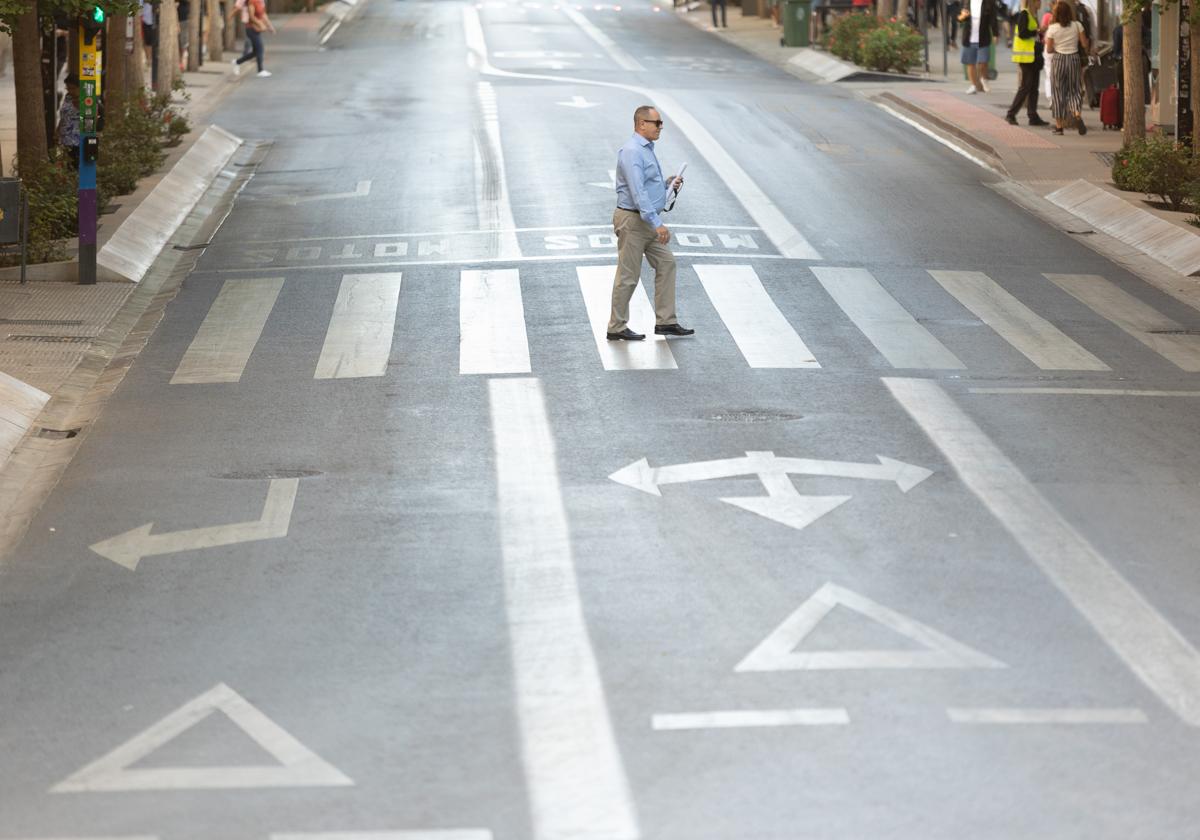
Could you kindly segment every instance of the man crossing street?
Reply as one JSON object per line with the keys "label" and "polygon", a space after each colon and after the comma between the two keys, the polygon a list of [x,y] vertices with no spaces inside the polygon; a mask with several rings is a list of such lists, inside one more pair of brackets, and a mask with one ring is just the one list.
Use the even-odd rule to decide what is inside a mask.
{"label": "man crossing street", "polygon": [[643,255],[655,271],[654,305],[656,322],[655,334],[670,336],[690,336],[695,332],[678,324],[675,309],[676,260],[669,247],[670,233],[660,217],[666,202],[666,184],[654,150],[654,143],[660,136],[663,122],[659,113],[652,105],[638,107],[634,115],[634,134],[619,151],[615,179],[617,202],[613,223],[618,245],[618,265],[614,281],[610,319],[607,329],[607,340],[643,340],[645,336],[630,329],[628,325],[630,300],[639,281]]}

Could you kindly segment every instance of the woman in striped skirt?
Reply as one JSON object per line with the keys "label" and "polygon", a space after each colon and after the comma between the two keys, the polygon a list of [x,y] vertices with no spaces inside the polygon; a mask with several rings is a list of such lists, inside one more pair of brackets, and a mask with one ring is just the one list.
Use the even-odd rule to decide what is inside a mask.
{"label": "woman in striped skirt", "polygon": [[1052,65],[1053,113],[1056,126],[1053,133],[1063,135],[1064,127],[1073,119],[1077,122],[1079,135],[1086,134],[1087,129],[1082,119],[1082,56],[1089,48],[1087,37],[1081,24],[1075,20],[1072,8],[1066,0],[1059,0],[1052,9],[1053,19],[1045,34],[1045,50],[1054,54]]}

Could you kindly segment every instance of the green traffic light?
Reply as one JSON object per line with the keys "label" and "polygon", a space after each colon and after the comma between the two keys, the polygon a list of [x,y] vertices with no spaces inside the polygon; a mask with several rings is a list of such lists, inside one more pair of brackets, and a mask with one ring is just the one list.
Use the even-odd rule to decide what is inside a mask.
{"label": "green traffic light", "polygon": [[103,23],[105,19],[105,15],[104,11],[101,7],[97,6],[93,8],[92,18],[94,22]]}

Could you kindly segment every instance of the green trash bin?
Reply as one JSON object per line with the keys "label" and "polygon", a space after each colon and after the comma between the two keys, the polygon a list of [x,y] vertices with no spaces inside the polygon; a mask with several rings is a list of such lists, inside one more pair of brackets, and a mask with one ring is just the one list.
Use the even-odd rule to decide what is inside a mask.
{"label": "green trash bin", "polygon": [[783,42],[785,46],[794,47],[806,47],[810,45],[810,33],[812,0],[784,0],[783,16],[784,32]]}

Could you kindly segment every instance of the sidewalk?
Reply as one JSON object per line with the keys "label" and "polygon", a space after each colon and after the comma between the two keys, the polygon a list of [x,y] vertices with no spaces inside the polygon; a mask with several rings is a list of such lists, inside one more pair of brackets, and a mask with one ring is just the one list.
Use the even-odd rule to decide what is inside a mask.
{"label": "sidewalk", "polygon": [[[832,81],[852,67],[819,49],[780,47],[781,29],[768,19],[744,16],[739,7],[729,7],[728,28],[713,30],[709,6],[705,2],[690,12],[677,8],[679,17],[809,82],[839,85],[940,137],[1033,193],[1081,217],[1088,223],[1183,275],[1191,275],[1200,270],[1200,231],[1187,223],[1190,213],[1159,210],[1146,204],[1144,195],[1118,191],[1111,183],[1112,156],[1122,145],[1122,132],[1102,130],[1098,112],[1084,104],[1085,137],[1070,129],[1063,137],[1051,134],[1049,127],[1032,128],[1025,125],[1025,112],[1018,114],[1019,126],[1009,125],[1004,118],[1017,87],[1019,71],[1001,37],[997,57],[997,79],[989,83],[989,93],[969,95],[956,48],[946,56],[947,75],[943,76],[942,33],[933,27],[929,31],[929,59],[932,71],[912,80],[905,78]],[[1052,119],[1048,97],[1039,96],[1039,112],[1049,123]]]}
{"label": "sidewalk", "polygon": [[[73,376],[85,360],[98,376],[120,347],[108,346],[106,336],[115,321],[137,317],[131,300],[140,289],[137,282],[104,282],[105,271],[99,283],[89,286],[76,285],[74,265],[51,264],[30,267],[26,285],[17,283],[15,271],[3,270],[0,274],[0,510],[12,489],[3,467],[42,412],[53,413],[65,386],[71,402],[86,398],[86,393],[74,393]],[[198,72],[184,74],[187,98],[177,101],[193,128],[178,147],[171,149],[161,171],[142,180],[134,193],[117,198],[100,220],[98,242],[100,249],[145,201],[147,207],[171,201],[171,196],[151,195],[187,154],[205,134],[209,118],[224,97],[240,84],[271,84],[245,69],[235,78],[229,61],[239,54],[227,52],[218,59],[209,59]],[[278,31],[267,48],[277,56],[309,48],[316,51],[321,25],[330,17],[322,11],[276,16]],[[0,77],[0,150],[7,156],[15,147],[15,141],[5,141],[4,131],[12,122],[11,69],[7,78]],[[174,231],[158,230],[160,235]]]}

